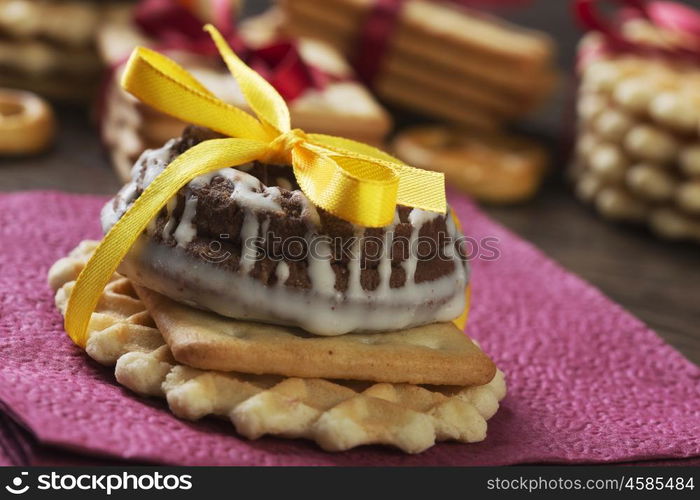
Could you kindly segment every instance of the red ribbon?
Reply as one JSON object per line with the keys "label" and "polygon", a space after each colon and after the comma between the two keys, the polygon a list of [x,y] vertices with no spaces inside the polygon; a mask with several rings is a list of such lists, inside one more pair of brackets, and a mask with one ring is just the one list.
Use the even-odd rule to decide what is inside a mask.
{"label": "red ribbon", "polygon": [[[310,88],[323,89],[329,81],[329,77],[303,61],[295,43],[290,40],[277,42],[265,47],[253,49],[247,46],[236,31],[230,2],[226,0],[209,0],[214,14],[212,21],[240,57],[250,66],[261,74],[280,94],[288,102],[292,101]],[[184,3],[173,0],[144,0],[135,8],[134,21],[144,34],[156,41],[156,50],[162,51],[177,50],[207,56],[219,54],[211,39],[202,29],[204,22],[190,9]]]}
{"label": "red ribbon", "polygon": [[[630,53],[645,57],[662,58],[700,63],[700,10],[676,2],[666,1],[622,0],[608,0],[623,7],[614,13],[612,20],[605,19],[598,10],[598,5],[606,0],[577,0],[574,5],[575,15],[584,28],[600,32],[604,38],[604,44],[600,47],[586,50],[580,55],[585,61],[602,53]],[[621,24],[632,16],[645,19],[653,25],[666,30],[681,33],[691,40],[696,41],[691,45],[668,47],[661,47],[633,41],[624,37],[621,30]]]}
{"label": "red ribbon", "polygon": [[[401,16],[402,7],[406,0],[375,0],[365,18],[360,30],[353,59],[354,68],[362,80],[369,85],[374,82],[380,71],[391,40]],[[502,7],[527,4],[530,0],[437,0],[445,3],[449,3],[459,7]]]}

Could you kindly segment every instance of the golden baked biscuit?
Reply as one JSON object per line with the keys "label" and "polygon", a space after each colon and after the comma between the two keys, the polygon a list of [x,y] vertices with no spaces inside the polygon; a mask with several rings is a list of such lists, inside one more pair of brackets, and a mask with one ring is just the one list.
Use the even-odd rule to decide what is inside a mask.
{"label": "golden baked biscuit", "polygon": [[483,385],[493,378],[496,369],[493,363],[469,338],[452,323],[436,323],[393,332],[373,333],[353,333],[331,337],[315,336],[297,328],[231,319],[181,304],[153,291],[135,285],[135,289],[154,319],[175,357],[180,362],[196,368],[262,374],[275,374],[288,376],[364,380],[400,383],[451,385]]}

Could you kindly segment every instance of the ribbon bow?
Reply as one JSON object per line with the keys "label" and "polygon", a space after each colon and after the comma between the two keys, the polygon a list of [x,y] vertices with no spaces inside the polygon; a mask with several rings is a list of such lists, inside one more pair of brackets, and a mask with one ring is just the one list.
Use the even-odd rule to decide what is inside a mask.
{"label": "ribbon bow", "polygon": [[[160,46],[203,55],[213,55],[217,54],[215,45],[201,28],[204,23],[197,14],[191,2],[180,0],[141,0],[133,9],[133,22],[144,34],[158,42]],[[227,41],[240,55],[244,48],[242,42],[236,33],[235,27],[233,23],[234,11],[231,0],[209,0],[208,5],[211,12],[211,23],[217,27]]]}
{"label": "ribbon bow", "polygon": [[370,146],[350,140],[321,134],[307,134],[298,129],[291,129],[289,112],[284,100],[270,84],[240,60],[214,26],[206,25],[208,31],[256,117],[220,100],[184,69],[163,55],[145,48],[135,49],[125,68],[122,86],[148,105],[184,121],[207,127],[228,137],[205,141],[188,150],[177,158],[153,180],[103,239],[77,280],[66,310],[65,328],[72,340],[85,347],[88,323],[104,288],[121,261],[148,224],[177,192],[195,177],[223,168],[241,165],[255,160],[291,164],[298,184],[312,203],[339,217],[362,226],[381,227],[392,223],[397,203],[404,205],[442,213],[447,212],[443,174],[414,168]]}
{"label": "ribbon bow", "polygon": [[[208,5],[212,15],[212,22],[239,57],[259,73],[289,102],[304,94],[309,89],[323,89],[333,78],[317,68],[306,63],[302,57],[294,41],[285,39],[273,42],[262,47],[250,47],[239,34],[233,21],[234,14],[231,0],[208,0]],[[142,0],[134,10],[133,22],[146,35],[156,43],[154,48],[159,51],[167,51],[176,50],[206,56],[219,55],[216,46],[202,28],[203,22],[192,8],[191,2],[170,0]]]}
{"label": "ribbon bow", "polygon": [[[696,63],[700,63],[700,11],[689,6],[670,1],[624,0],[607,1],[619,4],[624,10],[619,14],[645,19],[656,27],[681,34],[694,43],[671,46],[661,46],[633,41],[624,36],[621,30],[620,20],[624,20],[626,16],[620,16],[612,22],[604,18],[596,7],[605,0],[577,0],[574,4],[574,13],[581,24],[587,29],[600,32],[604,38],[603,52],[635,54],[644,57],[652,57]],[[597,57],[597,53],[583,53],[583,61]]]}
{"label": "ribbon bow", "polygon": [[[370,5],[367,13],[359,29],[359,33],[354,50],[353,65],[357,73],[366,84],[373,85],[380,73],[389,50],[391,40],[397,28],[406,0],[374,0]],[[523,6],[531,2],[531,0],[439,0],[444,4],[459,8],[495,8]],[[476,16],[476,11],[471,13]],[[479,14],[485,16],[484,12]]]}

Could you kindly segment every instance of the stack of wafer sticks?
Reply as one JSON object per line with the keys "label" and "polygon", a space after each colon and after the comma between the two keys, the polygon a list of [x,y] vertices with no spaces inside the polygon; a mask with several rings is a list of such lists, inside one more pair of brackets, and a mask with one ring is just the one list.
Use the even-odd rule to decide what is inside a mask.
{"label": "stack of wafer sticks", "polygon": [[[437,118],[484,131],[495,131],[508,122],[527,114],[537,107],[552,90],[556,82],[556,73],[553,67],[554,43],[546,34],[522,28],[493,17],[446,2],[422,0],[407,0],[399,3],[396,20],[386,27],[386,47],[380,55],[379,68],[371,77],[371,84],[381,98],[393,104]],[[361,41],[366,34],[363,27],[375,13],[378,0],[280,0],[290,33],[322,39],[356,61],[368,57]],[[382,44],[364,44],[378,48]]]}

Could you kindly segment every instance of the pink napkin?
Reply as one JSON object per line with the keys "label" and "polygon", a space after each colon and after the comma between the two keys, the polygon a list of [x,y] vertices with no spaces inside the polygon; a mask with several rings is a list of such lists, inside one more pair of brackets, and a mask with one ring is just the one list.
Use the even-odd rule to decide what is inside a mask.
{"label": "pink napkin", "polygon": [[0,409],[0,466],[78,466],[101,465],[127,465],[115,459],[103,459],[82,454],[73,453],[64,449],[50,447],[39,444],[34,437],[7,414]]}
{"label": "pink napkin", "polygon": [[497,415],[490,421],[487,441],[472,445],[444,443],[413,457],[388,448],[366,447],[339,454],[325,453],[308,441],[265,438],[253,442],[238,437],[229,423],[211,419],[195,423],[175,419],[161,401],[139,398],[117,385],[111,370],[94,363],[66,337],[45,278],[49,266],[85,238],[99,238],[97,216],[106,198],[47,192],[0,195],[0,402],[44,446],[61,447],[93,456],[181,465],[301,465],[324,464],[353,465],[487,465],[529,463],[623,462],[700,456],[700,370],[636,319],[593,288],[490,219],[463,197],[451,196],[451,201],[468,234],[476,238],[497,237],[500,259],[473,261],[473,306],[468,329],[506,374],[510,391]]}

